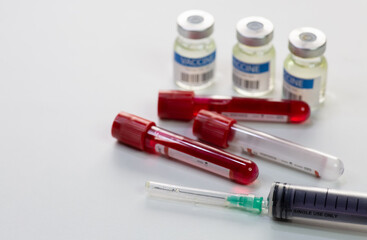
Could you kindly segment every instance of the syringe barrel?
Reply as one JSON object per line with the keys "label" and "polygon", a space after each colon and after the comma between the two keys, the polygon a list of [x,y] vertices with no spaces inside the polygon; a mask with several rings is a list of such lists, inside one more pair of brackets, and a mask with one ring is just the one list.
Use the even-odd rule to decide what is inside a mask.
{"label": "syringe barrel", "polygon": [[198,96],[192,91],[166,90],[159,91],[158,104],[158,116],[165,119],[186,120],[191,120],[197,115],[199,111],[203,109],[217,112],[235,119],[237,120],[269,122],[298,123],[305,121],[310,115],[310,109],[307,103],[302,101],[288,100],[280,100],[280,101],[265,99],[234,97],[212,96]]}
{"label": "syringe barrel", "polygon": [[269,196],[269,215],[278,220],[289,220],[299,218],[305,218],[309,219],[342,222],[367,225],[367,194],[359,193],[354,193],[324,188],[308,187],[292,185],[284,183],[273,183]]}

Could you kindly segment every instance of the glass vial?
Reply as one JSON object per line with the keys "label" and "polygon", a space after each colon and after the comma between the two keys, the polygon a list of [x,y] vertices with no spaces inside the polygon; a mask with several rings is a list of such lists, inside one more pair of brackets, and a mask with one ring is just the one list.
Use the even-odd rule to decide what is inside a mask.
{"label": "glass vial", "polygon": [[234,89],[240,94],[248,96],[261,96],[269,93],[274,89],[275,66],[275,50],[272,44],[274,26],[270,21],[262,17],[248,17],[239,21],[236,27],[238,43],[233,47],[233,71],[232,76]]}
{"label": "glass vial", "polygon": [[317,109],[321,103],[323,103],[325,99],[325,95],[327,75],[327,61],[323,55],[326,49],[326,37],[324,33],[318,29],[307,27],[294,29],[289,36],[289,44],[288,46],[291,53],[287,57],[284,62],[283,89],[283,98],[287,99],[300,100],[307,102],[312,110]]}
{"label": "glass vial", "polygon": [[207,87],[213,83],[215,71],[216,44],[211,36],[214,28],[214,19],[212,15],[206,12],[199,10],[190,10],[178,15],[177,22],[178,36],[175,41],[174,48],[174,80],[179,87],[194,90],[201,89]]}

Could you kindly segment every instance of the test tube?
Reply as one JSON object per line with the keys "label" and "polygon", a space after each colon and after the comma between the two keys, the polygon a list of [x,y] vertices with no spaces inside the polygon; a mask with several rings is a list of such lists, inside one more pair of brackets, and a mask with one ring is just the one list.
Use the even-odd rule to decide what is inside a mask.
{"label": "test tube", "polygon": [[291,123],[300,123],[308,119],[310,115],[310,109],[307,103],[302,101],[290,100],[285,100],[277,101],[265,99],[234,97],[212,96],[196,96],[193,91],[165,90],[161,90],[159,93],[158,104],[158,116],[163,119],[187,120],[192,120],[198,113],[202,109],[213,111],[217,112],[240,121],[255,121],[268,122]]}
{"label": "test tube", "polygon": [[162,155],[196,167],[232,180],[241,184],[248,184],[254,181],[258,176],[258,166],[250,160],[246,159],[194,140],[171,132],[163,129],[156,126],[154,122],[145,119],[125,112],[120,112],[116,117],[112,126],[112,135],[120,142],[130,146],[150,153]]}
{"label": "test tube", "polygon": [[146,189],[151,195],[161,197],[177,200],[181,200],[203,204],[207,204],[226,207],[232,207],[259,214],[262,213],[271,217],[276,220],[284,220],[307,219],[313,221],[317,221],[321,220],[348,223],[367,225],[367,193],[359,193],[323,188],[300,186],[280,182],[273,183],[267,199],[250,194],[246,194],[226,193],[200,189],[178,186],[154,182],[146,182]]}
{"label": "test tube", "polygon": [[193,132],[199,139],[214,145],[224,148],[230,147],[231,151],[242,152],[278,163],[325,179],[334,180],[342,175],[344,171],[344,167],[342,161],[336,157],[329,155],[313,149],[302,146],[280,138],[246,127],[236,124],[236,120],[230,118],[217,113],[204,110],[201,110],[196,117],[193,126]]}

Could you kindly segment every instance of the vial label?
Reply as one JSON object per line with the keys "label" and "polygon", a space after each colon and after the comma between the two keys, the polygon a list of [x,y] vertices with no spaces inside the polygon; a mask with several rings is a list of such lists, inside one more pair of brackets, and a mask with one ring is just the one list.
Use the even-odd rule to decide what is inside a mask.
{"label": "vial label", "polygon": [[289,116],[285,115],[263,114],[251,113],[229,112],[222,112],[221,114],[228,117],[238,120],[253,121],[275,122],[288,122],[288,117]]}
{"label": "vial label", "polygon": [[297,163],[279,158],[271,154],[260,151],[256,147],[251,146],[250,144],[246,145],[245,143],[242,143],[242,151],[246,154],[250,155],[251,156],[255,156],[259,157],[285,165],[290,166],[288,167],[294,168],[299,170],[316,176],[316,177],[320,177],[319,172],[315,170],[305,166],[303,166]]}
{"label": "vial label", "polygon": [[196,157],[190,155],[176,150],[160,144],[156,144],[155,147],[156,152],[168,157],[175,159],[194,166],[214,173],[224,177],[229,178],[230,176],[230,170],[221,166],[212,163]]}
{"label": "vial label", "polygon": [[310,106],[314,106],[319,104],[320,87],[321,77],[317,77],[312,79],[307,79],[296,77],[290,74],[285,70],[284,71],[283,79],[284,77],[283,86],[283,98],[288,99],[295,100],[299,100],[307,102]]}
{"label": "vial label", "polygon": [[270,62],[268,62],[257,64],[252,64],[240,61],[233,56],[233,84],[240,89],[244,89],[252,91],[256,90],[257,91],[265,91],[269,89],[270,79]]}
{"label": "vial label", "polygon": [[213,78],[214,74],[215,66],[215,59],[216,53],[214,50],[212,53],[204,57],[200,58],[190,58],[182,56],[176,52],[174,54],[174,75],[175,79],[180,81],[186,84],[194,86],[198,86],[202,85],[206,83]]}

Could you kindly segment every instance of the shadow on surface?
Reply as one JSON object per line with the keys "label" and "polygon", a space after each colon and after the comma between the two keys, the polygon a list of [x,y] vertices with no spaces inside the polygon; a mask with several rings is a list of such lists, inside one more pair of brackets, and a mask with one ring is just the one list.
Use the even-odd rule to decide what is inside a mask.
{"label": "shadow on surface", "polygon": [[361,236],[365,237],[367,234],[367,227],[364,225],[359,225],[346,223],[326,221],[315,220],[301,219],[289,221],[282,221],[274,220],[272,224],[272,229],[278,231],[287,231],[295,233],[300,233],[308,235],[313,235],[319,237],[323,237],[327,238],[334,239],[341,234],[345,235],[345,237],[350,236]]}

